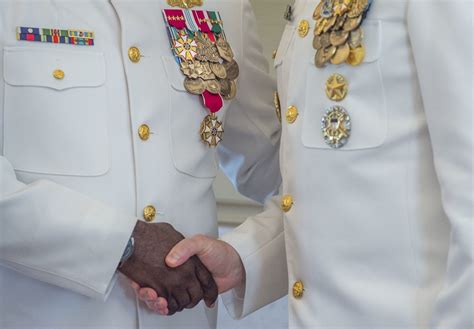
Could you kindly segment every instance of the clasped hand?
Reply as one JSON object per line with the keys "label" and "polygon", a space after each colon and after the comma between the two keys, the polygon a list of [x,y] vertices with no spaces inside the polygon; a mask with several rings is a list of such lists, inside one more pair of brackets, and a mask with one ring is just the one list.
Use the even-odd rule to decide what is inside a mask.
{"label": "clasped hand", "polygon": [[147,224],[139,224],[134,235],[138,237],[138,241],[149,241],[136,243],[134,256],[121,268],[122,272],[132,280],[132,285],[140,299],[153,311],[162,315],[171,315],[184,309],[195,307],[202,298],[208,307],[213,306],[219,294],[244,284],[245,278],[245,270],[239,255],[232,246],[224,242],[201,235],[186,239],[169,224],[153,224],[153,229]]}
{"label": "clasped hand", "polygon": [[185,238],[170,225],[165,223],[159,223],[149,224],[139,221],[136,226],[133,235],[135,243],[133,254],[118,270],[132,280],[135,287],[145,287],[155,292],[166,302],[167,314],[171,315],[184,309],[194,307],[203,299],[209,308],[214,304],[217,298],[218,290],[215,282],[211,274],[196,256],[192,257],[178,266],[170,267],[166,265],[165,259],[170,250],[179,242]]}

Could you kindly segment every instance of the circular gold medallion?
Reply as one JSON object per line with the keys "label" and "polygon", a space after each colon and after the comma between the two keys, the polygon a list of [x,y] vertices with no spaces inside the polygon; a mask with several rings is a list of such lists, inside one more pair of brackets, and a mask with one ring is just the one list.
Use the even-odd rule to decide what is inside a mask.
{"label": "circular gold medallion", "polygon": [[315,9],[313,13],[313,19],[316,21],[320,19],[321,17],[322,10],[324,5],[324,1],[320,1],[316,8]]}
{"label": "circular gold medallion", "polygon": [[232,80],[236,80],[238,77],[240,72],[238,63],[234,60],[230,62],[224,64],[226,71],[227,75],[227,79]]}
{"label": "circular gold medallion", "polygon": [[316,67],[321,68],[323,68],[328,61],[336,54],[337,48],[338,47],[331,46],[327,48],[325,48],[319,49],[316,53],[315,59],[315,63]]}
{"label": "circular gold medallion", "polygon": [[362,15],[366,9],[368,5],[368,0],[353,0],[353,2],[351,8],[348,13],[348,17],[353,18],[355,18]]}
{"label": "circular gold medallion", "polygon": [[337,65],[344,63],[347,59],[350,53],[350,48],[348,44],[347,43],[343,45],[338,47],[336,52],[334,56],[331,59],[331,63]]}
{"label": "circular gold medallion", "polygon": [[327,145],[335,149],[343,147],[347,143],[351,133],[351,119],[348,113],[343,107],[339,106],[334,106],[327,110],[326,115],[322,119],[321,123],[321,127],[324,139]]}
{"label": "circular gold medallion", "polygon": [[208,91],[213,94],[220,94],[221,92],[220,83],[216,80],[207,80],[209,81],[205,81],[206,89]]}
{"label": "circular gold medallion", "polygon": [[225,100],[230,100],[235,98],[236,96],[237,90],[237,86],[235,80],[231,80],[226,79],[222,80],[219,80],[219,81],[221,88],[221,95],[224,99]]}
{"label": "circular gold medallion", "polygon": [[365,48],[363,44],[360,45],[360,46],[350,50],[350,51],[349,55],[347,59],[347,63],[353,66],[356,66],[361,65],[365,57]]}
{"label": "circular gold medallion", "polygon": [[330,100],[338,102],[343,100],[346,96],[348,92],[348,83],[344,76],[341,75],[336,73],[336,74],[331,75],[328,79],[326,83],[326,94],[327,96]]}
{"label": "circular gold medallion", "polygon": [[362,16],[359,16],[355,18],[348,18],[345,22],[343,27],[344,31],[350,32],[351,31],[355,30],[361,24],[362,20]]}
{"label": "circular gold medallion", "polygon": [[234,59],[234,54],[228,42],[222,37],[218,37],[216,43],[217,49],[219,54],[225,61],[230,62]]}
{"label": "circular gold medallion", "polygon": [[187,91],[192,94],[198,95],[202,95],[206,89],[206,83],[201,79],[194,79],[186,78],[184,81],[184,86]]}
{"label": "circular gold medallion", "polygon": [[215,75],[216,76],[221,79],[226,79],[227,77],[227,72],[223,64],[219,63],[210,63],[210,68]]}
{"label": "circular gold medallion", "polygon": [[351,48],[355,48],[359,47],[362,43],[363,39],[363,30],[360,26],[359,28],[351,32],[350,31],[349,44]]}
{"label": "circular gold medallion", "polygon": [[343,31],[344,30],[340,30],[338,31],[332,31],[330,34],[330,41],[333,46],[339,46],[345,44],[349,36],[349,32]]}
{"label": "circular gold medallion", "polygon": [[337,17],[338,16],[334,15],[328,19],[326,24],[323,29],[324,34],[325,33],[332,29],[336,23],[337,19]]}
{"label": "circular gold medallion", "polygon": [[331,45],[329,33],[325,33],[320,35],[315,35],[313,41],[313,48],[317,50],[322,49],[320,48],[325,48]]}

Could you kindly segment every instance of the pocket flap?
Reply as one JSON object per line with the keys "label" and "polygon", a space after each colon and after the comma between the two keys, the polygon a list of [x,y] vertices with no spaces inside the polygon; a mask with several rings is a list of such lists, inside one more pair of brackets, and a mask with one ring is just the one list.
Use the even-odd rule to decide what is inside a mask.
{"label": "pocket flap", "polygon": [[[34,86],[51,88],[57,90],[63,90],[78,87],[97,87],[104,84],[106,77],[104,57],[102,53],[94,52],[64,50],[52,49],[44,49],[24,47],[8,47],[4,49],[4,79],[7,84],[14,86]],[[58,79],[53,76],[53,71],[60,70],[64,72],[64,79]]]}

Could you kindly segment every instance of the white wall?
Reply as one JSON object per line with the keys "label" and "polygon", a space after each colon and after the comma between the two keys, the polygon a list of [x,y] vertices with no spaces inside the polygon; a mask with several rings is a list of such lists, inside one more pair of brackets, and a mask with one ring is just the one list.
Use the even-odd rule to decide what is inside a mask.
{"label": "white wall", "polygon": [[[283,17],[287,4],[292,0],[250,0],[254,8],[258,24],[258,31],[256,31],[260,36],[262,41],[264,52],[269,62],[270,73],[274,76],[272,55],[274,50],[278,47],[279,42],[285,23]],[[232,224],[237,224],[241,222],[246,218],[261,211],[261,207],[236,193],[224,174],[219,173],[214,186],[215,193],[218,201],[218,218],[221,223]]]}

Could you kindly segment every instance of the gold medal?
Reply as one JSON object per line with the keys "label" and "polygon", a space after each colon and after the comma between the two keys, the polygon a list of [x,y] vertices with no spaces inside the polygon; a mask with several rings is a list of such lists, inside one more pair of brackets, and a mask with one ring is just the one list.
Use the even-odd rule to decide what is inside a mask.
{"label": "gold medal", "polygon": [[350,0],[334,0],[333,10],[334,10],[335,15],[340,16],[344,15],[345,13],[349,11],[350,5],[352,1]]}
{"label": "gold medal", "polygon": [[215,113],[206,116],[201,124],[200,132],[201,140],[210,147],[215,147],[221,142],[223,137],[224,131],[222,124],[218,119]]}
{"label": "gold medal", "polygon": [[231,80],[235,80],[238,78],[240,71],[239,72],[239,67],[236,61],[234,60],[232,61],[224,64],[227,74],[227,79]]}
{"label": "gold medal", "polygon": [[196,59],[200,60],[201,61],[220,62],[221,59],[218,50],[216,46],[213,42],[203,35],[198,34],[197,32],[195,39],[196,39],[197,47],[196,51],[197,51]]}
{"label": "gold medal", "polygon": [[348,91],[348,85],[347,81],[344,76],[341,75],[336,73],[336,74],[331,75],[328,79],[326,83],[326,94],[327,96],[330,100],[338,102],[343,100],[347,95]]}
{"label": "gold medal", "polygon": [[337,65],[344,63],[347,59],[349,57],[350,51],[351,50],[348,44],[346,42],[346,44],[339,46],[335,54],[331,59],[331,63]]}
{"label": "gold medal", "polygon": [[335,28],[335,30],[339,30],[342,29],[347,18],[347,14],[344,15],[340,16],[339,16],[336,21]]}
{"label": "gold medal", "polygon": [[362,15],[366,9],[368,5],[368,0],[353,0],[353,3],[350,10],[349,9],[348,16],[350,18],[355,18]]}
{"label": "gold medal", "polygon": [[320,49],[316,52],[315,61],[315,65],[319,68],[323,68],[328,61],[336,54],[337,48],[338,47],[331,46],[327,48],[324,48]]}
{"label": "gold medal", "polygon": [[220,94],[221,90],[219,82],[216,80],[207,80],[209,81],[205,81],[205,86],[206,90],[213,94]]}
{"label": "gold medal", "polygon": [[202,65],[202,72],[200,76],[203,80],[211,80],[216,79],[216,77],[212,71],[209,62],[203,62]]}
{"label": "gold medal", "polygon": [[331,45],[329,33],[325,33],[323,34],[314,36],[313,43],[313,48],[317,50],[322,49],[320,48],[325,48]]}
{"label": "gold medal", "polygon": [[234,80],[222,79],[224,80],[219,80],[220,88],[220,93],[223,98],[223,99],[228,100],[235,98],[237,91],[237,86],[235,81]]}
{"label": "gold medal", "polygon": [[345,22],[343,27],[344,31],[350,32],[354,30],[359,27],[362,21],[362,16],[359,16],[355,18],[348,18]]}
{"label": "gold medal", "polygon": [[210,63],[210,68],[215,75],[216,76],[221,79],[226,79],[227,77],[227,72],[223,64],[219,63]]}
{"label": "gold medal", "polygon": [[321,13],[324,3],[322,0],[317,6],[313,13],[313,19],[316,21],[320,19],[321,17]]}
{"label": "gold medal", "polygon": [[323,29],[324,34],[325,33],[329,31],[333,28],[336,23],[337,19],[337,16],[333,15],[335,16],[333,16],[327,20],[327,22]]}
{"label": "gold medal", "polygon": [[340,30],[341,31],[332,31],[330,34],[330,41],[333,46],[339,46],[345,44],[349,36],[349,32],[344,31]]}
{"label": "gold medal", "polygon": [[231,62],[234,58],[234,54],[228,42],[222,37],[218,37],[216,43],[217,48],[218,52],[222,59],[223,59],[228,62]]}
{"label": "gold medal", "polygon": [[359,47],[350,50],[350,51],[349,55],[347,59],[347,63],[353,66],[357,66],[361,64],[363,61],[365,57],[365,49],[364,45],[360,45]]}
{"label": "gold medal", "polygon": [[206,84],[202,79],[198,78],[199,79],[194,79],[186,78],[184,81],[184,86],[187,91],[192,94],[198,95],[202,95],[206,89]]}
{"label": "gold medal", "polygon": [[355,48],[359,47],[362,43],[363,39],[363,30],[360,26],[359,28],[355,30],[350,33],[349,42],[349,44],[351,48]]}

